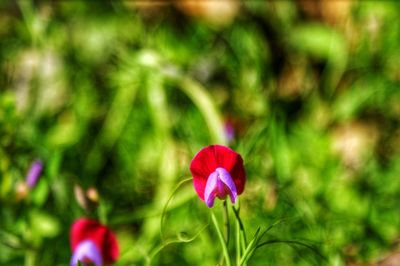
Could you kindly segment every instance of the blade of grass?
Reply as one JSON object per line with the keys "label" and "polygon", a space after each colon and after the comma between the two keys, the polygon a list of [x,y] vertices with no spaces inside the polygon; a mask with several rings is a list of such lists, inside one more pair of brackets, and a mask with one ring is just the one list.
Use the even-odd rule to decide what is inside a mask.
{"label": "blade of grass", "polygon": [[259,244],[254,248],[257,249],[263,246],[271,244],[279,244],[281,243],[290,245],[293,244],[302,246],[307,248],[308,249],[309,249],[321,257],[322,259],[327,260],[326,257],[321,254],[318,249],[314,247],[311,245],[304,243],[300,241],[294,240],[288,240],[272,239],[274,240],[269,240]]}
{"label": "blade of grass", "polygon": [[[232,206],[235,216],[240,228],[241,235],[243,239],[242,244],[244,247],[247,246],[247,240],[245,232],[245,229],[240,217],[239,214],[240,207],[239,206],[237,210],[234,206]],[[244,250],[246,248],[243,248],[243,252]]]}
{"label": "blade of grass", "polygon": [[244,252],[239,264],[240,266],[245,264],[250,256],[254,250],[255,247],[253,246],[257,245],[258,239],[259,241],[260,228],[258,228],[253,238],[248,245],[245,251]]}

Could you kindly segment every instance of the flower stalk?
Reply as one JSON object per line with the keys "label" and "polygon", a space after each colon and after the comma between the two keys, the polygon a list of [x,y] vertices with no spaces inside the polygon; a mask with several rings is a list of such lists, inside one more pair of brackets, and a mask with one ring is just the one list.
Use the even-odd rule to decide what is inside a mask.
{"label": "flower stalk", "polygon": [[231,260],[229,254],[227,243],[225,241],[221,231],[219,227],[218,222],[216,218],[214,213],[211,210],[211,215],[212,221],[216,230],[218,238],[222,247],[224,257],[226,265],[226,266],[230,266],[232,265]]}

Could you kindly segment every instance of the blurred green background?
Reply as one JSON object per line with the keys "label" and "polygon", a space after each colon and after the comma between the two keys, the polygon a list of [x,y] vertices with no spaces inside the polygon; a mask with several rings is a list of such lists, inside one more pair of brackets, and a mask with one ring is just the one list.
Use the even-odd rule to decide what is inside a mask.
{"label": "blurred green background", "polygon": [[[248,265],[378,265],[388,265],[400,249],[400,4],[396,1],[233,1],[164,2],[144,1],[110,1],[101,3],[74,1],[2,1],[0,5],[0,265],[70,265],[69,228],[74,220],[82,216],[95,218],[111,227],[117,234],[122,254],[116,265],[142,265],[152,256],[154,265],[217,265],[221,252],[206,206],[196,195],[190,182],[185,182],[175,190],[179,182],[190,177],[188,166],[195,153],[204,146],[215,143],[229,145],[243,156],[248,178],[245,191],[240,197],[242,216],[249,239],[260,225],[264,228],[281,220],[263,239],[297,240],[315,246],[325,258],[299,245],[266,245],[256,252]],[[36,187],[29,191],[24,184],[25,176],[34,158],[44,161],[44,171]],[[234,139],[226,135],[226,127],[234,127]],[[156,255],[157,246],[169,243]],[[161,222],[164,206],[166,212]]]}

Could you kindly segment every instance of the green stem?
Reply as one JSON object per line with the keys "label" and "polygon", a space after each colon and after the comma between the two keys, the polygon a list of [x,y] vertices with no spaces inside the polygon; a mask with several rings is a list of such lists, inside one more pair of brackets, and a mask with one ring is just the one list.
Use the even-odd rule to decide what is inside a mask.
{"label": "green stem", "polygon": [[[238,199],[237,205],[237,209],[235,206],[231,206],[235,217],[236,239],[236,265],[240,265],[242,259],[242,255],[244,255],[246,249],[247,243],[245,231],[244,226],[240,218],[240,213],[239,215],[240,209],[240,202]],[[246,266],[246,263],[242,264]]]}
{"label": "green stem", "polygon": [[212,220],[217,232],[218,237],[220,241],[222,247],[223,253],[225,260],[227,266],[231,266],[231,260],[229,255],[228,248],[223,236],[219,227],[218,224],[217,220],[213,212],[211,212],[211,216]]}
{"label": "green stem", "polygon": [[239,265],[241,257],[241,246],[240,225],[237,219],[236,222],[236,235],[235,233],[236,239],[236,264]]}
{"label": "green stem", "polygon": [[28,250],[27,252],[26,250],[25,257],[25,266],[34,266],[35,264],[36,255],[34,251],[30,250]]}
{"label": "green stem", "polygon": [[230,237],[230,227],[229,216],[227,204],[228,204],[226,200],[223,202],[224,210],[224,221],[225,227],[226,241],[227,245],[229,245]]}

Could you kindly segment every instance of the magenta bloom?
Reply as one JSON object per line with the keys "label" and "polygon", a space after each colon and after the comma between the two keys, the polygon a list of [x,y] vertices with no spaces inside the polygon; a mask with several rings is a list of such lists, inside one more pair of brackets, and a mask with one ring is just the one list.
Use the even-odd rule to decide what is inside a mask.
{"label": "magenta bloom", "polygon": [[43,164],[42,161],[38,160],[36,160],[32,162],[32,163],[26,177],[26,182],[28,186],[28,187],[32,189],[36,184],[39,178],[43,168]]}
{"label": "magenta bloom", "polygon": [[72,266],[76,263],[78,259],[85,258],[93,262],[96,266],[102,264],[96,264],[102,261],[106,264],[110,264],[116,261],[119,256],[119,246],[116,237],[112,231],[106,226],[93,219],[81,218],[72,223],[70,234],[70,240],[71,248],[73,252],[73,256],[71,260],[71,266]]}
{"label": "magenta bloom", "polygon": [[229,195],[232,203],[235,203],[238,195],[242,194],[246,180],[246,176],[242,157],[230,148],[220,145],[210,145],[199,151],[192,160],[190,167],[190,170],[193,176],[194,188],[199,196],[206,204],[209,208],[213,207],[215,198],[224,199]]}

